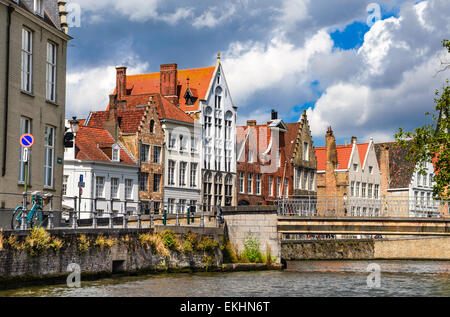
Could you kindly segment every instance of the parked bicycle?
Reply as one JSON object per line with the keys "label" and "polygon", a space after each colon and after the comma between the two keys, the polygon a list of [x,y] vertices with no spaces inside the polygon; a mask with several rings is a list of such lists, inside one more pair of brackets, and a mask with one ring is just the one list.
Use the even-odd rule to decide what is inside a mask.
{"label": "parked bicycle", "polygon": [[44,206],[52,196],[38,191],[31,194],[32,202],[32,208],[28,212],[25,220],[24,217],[24,206],[18,206],[15,210],[12,217],[11,222],[11,229],[16,230],[20,229],[23,221],[26,221],[27,227],[30,228],[40,228],[46,219],[43,212]]}

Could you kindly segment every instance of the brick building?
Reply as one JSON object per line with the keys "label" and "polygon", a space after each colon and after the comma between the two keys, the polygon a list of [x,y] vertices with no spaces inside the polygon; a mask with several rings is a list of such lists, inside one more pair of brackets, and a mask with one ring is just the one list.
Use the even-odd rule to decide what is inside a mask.
{"label": "brick building", "polygon": [[[307,120],[305,112],[298,123],[285,123],[279,119],[277,113],[272,111],[272,120],[265,124],[257,125],[255,120],[249,120],[246,126],[237,127],[237,140],[238,156],[237,169],[238,175],[237,179],[238,205],[268,205],[283,197],[291,198],[299,194],[316,195],[314,186],[315,178],[315,154]],[[313,185],[302,191],[298,186],[299,184],[294,182],[294,175],[305,170],[306,178],[311,177]],[[303,152],[302,148],[306,143],[310,150]]]}

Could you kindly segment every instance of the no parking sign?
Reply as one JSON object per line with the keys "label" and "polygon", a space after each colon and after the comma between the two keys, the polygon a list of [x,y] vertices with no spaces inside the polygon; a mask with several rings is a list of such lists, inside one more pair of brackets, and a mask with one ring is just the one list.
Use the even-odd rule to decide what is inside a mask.
{"label": "no parking sign", "polygon": [[27,148],[31,148],[33,145],[35,140],[33,136],[34,135],[28,134],[23,134],[20,138],[20,143],[22,147]]}

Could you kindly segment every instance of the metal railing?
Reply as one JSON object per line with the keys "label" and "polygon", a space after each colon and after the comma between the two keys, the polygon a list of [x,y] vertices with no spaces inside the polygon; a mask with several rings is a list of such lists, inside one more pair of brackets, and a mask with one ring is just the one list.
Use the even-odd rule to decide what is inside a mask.
{"label": "metal railing", "polygon": [[[165,226],[179,226],[183,225],[204,227],[209,226],[219,227],[223,224],[222,209],[218,206],[206,206],[202,204],[184,203],[172,203],[160,201],[140,201],[113,199],[59,196],[41,191],[40,194],[47,197],[47,201],[44,207],[44,218],[43,225],[48,229],[53,229],[57,227],[75,229],[82,227],[101,228],[128,228],[132,225],[140,229],[146,227],[150,228],[159,223]],[[24,207],[24,218],[31,207],[31,192],[21,194],[0,192],[0,201],[6,196],[9,202],[17,200],[16,204]],[[55,210],[54,205],[54,199],[61,199],[62,205],[62,210]],[[14,209],[3,208],[3,211],[10,211],[5,216],[12,218]],[[56,214],[60,214],[61,222],[56,224],[54,220]],[[20,230],[27,230],[27,224],[23,220]]]}
{"label": "metal railing", "polygon": [[275,202],[278,207],[279,216],[327,217],[366,217],[370,218],[377,217],[400,217],[421,218],[425,217],[432,218],[445,218],[450,217],[448,206],[448,201],[430,199],[430,200],[415,200],[381,199],[351,198],[346,199],[339,197],[327,197],[323,198],[311,197],[304,198],[279,200]]}

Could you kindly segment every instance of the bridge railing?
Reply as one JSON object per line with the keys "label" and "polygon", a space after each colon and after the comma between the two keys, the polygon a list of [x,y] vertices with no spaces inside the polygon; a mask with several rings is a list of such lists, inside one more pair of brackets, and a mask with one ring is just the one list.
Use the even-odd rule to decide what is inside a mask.
{"label": "bridge railing", "polygon": [[433,218],[450,217],[448,206],[448,201],[436,200],[417,200],[380,199],[350,198],[346,199],[338,197],[327,197],[323,198],[311,197],[304,197],[306,198],[278,200],[276,203],[278,206],[279,215],[284,216],[323,217],[412,217],[416,218],[425,217]]}

